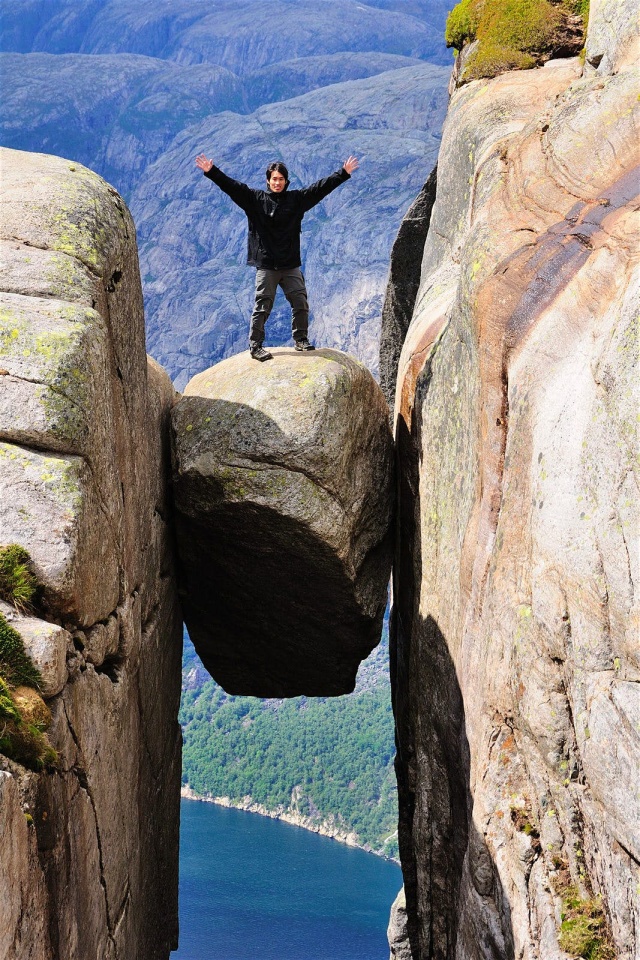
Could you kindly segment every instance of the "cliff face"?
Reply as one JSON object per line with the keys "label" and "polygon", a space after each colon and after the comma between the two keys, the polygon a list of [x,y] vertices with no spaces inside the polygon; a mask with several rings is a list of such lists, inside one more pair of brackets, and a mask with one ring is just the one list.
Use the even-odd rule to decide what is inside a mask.
{"label": "cliff face", "polygon": [[56,769],[36,775],[1,757],[0,781],[0,874],[9,880],[0,891],[0,956],[27,958],[165,958],[177,939],[177,873],[180,742],[177,714],[180,691],[181,620],[172,569],[166,495],[168,416],[174,393],[166,374],[144,354],[144,320],[133,223],[124,203],[112,188],[86,169],[54,157],[3,150],[1,242],[4,264],[0,319],[0,544],[17,543],[28,549],[43,590],[37,616],[24,617],[3,606],[43,674],[43,692],[54,719],[48,735],[60,758]]}
{"label": "cliff face", "polygon": [[[397,728],[401,858],[405,877],[408,934],[413,956],[451,958],[560,957],[579,953],[570,938],[573,913],[584,924],[590,912],[601,956],[638,957],[640,924],[637,769],[640,756],[638,630],[638,493],[636,421],[638,406],[637,249],[638,126],[633,4],[592,3],[585,60],[553,60],[543,68],[471,83],[453,92],[438,162],[438,181],[416,303],[399,362],[394,416],[400,467],[399,532],[395,563],[392,666]],[[393,362],[391,342],[380,362],[383,369]]]}

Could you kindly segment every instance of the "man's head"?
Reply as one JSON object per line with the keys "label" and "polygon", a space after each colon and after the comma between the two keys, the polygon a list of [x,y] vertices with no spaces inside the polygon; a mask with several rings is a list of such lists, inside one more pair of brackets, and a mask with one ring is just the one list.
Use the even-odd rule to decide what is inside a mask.
{"label": "man's head", "polygon": [[284,163],[277,161],[270,163],[266,171],[266,175],[267,183],[271,191],[277,193],[283,192],[289,186],[289,179],[288,170]]}

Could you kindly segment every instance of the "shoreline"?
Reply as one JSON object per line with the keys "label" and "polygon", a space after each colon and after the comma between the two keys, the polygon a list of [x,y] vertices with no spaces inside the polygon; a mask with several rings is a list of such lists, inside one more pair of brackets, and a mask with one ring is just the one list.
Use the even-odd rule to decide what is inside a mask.
{"label": "shoreline", "polygon": [[342,829],[331,819],[324,820],[319,823],[290,809],[279,807],[274,810],[270,810],[263,805],[255,802],[250,796],[246,796],[243,800],[235,801],[228,797],[215,797],[197,794],[189,785],[182,784],[180,794],[182,799],[210,803],[223,807],[236,809],[285,822],[289,824],[326,837],[400,865],[399,860],[358,842],[355,833]]}

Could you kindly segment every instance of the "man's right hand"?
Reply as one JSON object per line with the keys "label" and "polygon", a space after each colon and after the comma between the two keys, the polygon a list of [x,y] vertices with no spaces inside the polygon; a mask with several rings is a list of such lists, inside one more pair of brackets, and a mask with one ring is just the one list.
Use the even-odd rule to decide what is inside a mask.
{"label": "man's right hand", "polygon": [[213,161],[208,159],[205,154],[201,154],[196,157],[195,163],[205,173],[209,172],[214,166]]}

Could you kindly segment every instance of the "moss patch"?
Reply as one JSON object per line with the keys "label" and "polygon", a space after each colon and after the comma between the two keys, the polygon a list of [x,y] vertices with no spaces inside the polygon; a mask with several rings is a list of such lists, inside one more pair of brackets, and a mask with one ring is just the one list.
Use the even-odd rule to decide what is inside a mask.
{"label": "moss patch", "polygon": [[579,957],[585,960],[615,960],[615,952],[609,936],[600,898],[583,898],[576,886],[570,886],[564,891],[562,901],[562,919],[559,940],[560,948],[575,957]]}
{"label": "moss patch", "polygon": [[446,44],[458,51],[477,39],[478,44],[465,64],[460,78],[461,82],[482,78],[489,78],[511,69],[527,69],[541,64],[555,56],[568,56],[577,55],[584,43],[589,0],[471,0],[461,0],[449,14],[445,34]]}
{"label": "moss patch", "polygon": [[0,613],[0,675],[9,687],[27,686],[37,689],[41,688],[42,679],[39,672],[27,654],[21,636],[8,622],[4,616]]}
{"label": "moss patch", "polygon": [[3,699],[1,695],[3,684],[0,677],[0,752],[12,760],[31,770],[38,771],[56,766],[58,759],[57,753],[47,740],[46,735],[33,724],[28,723],[21,718],[17,720],[6,715],[1,705]]}
{"label": "moss patch", "polygon": [[31,559],[27,551],[16,543],[0,548],[0,598],[12,604],[21,611],[32,609],[39,589],[39,585],[32,569]]}
{"label": "moss patch", "polygon": [[37,691],[41,684],[40,674],[26,653],[22,639],[17,631],[9,624],[4,616],[0,614],[0,753],[30,769],[38,771],[56,765],[58,756],[44,734],[51,721],[50,711]]}

